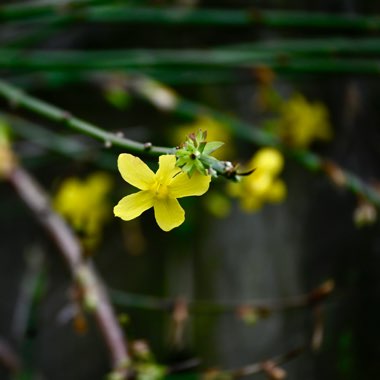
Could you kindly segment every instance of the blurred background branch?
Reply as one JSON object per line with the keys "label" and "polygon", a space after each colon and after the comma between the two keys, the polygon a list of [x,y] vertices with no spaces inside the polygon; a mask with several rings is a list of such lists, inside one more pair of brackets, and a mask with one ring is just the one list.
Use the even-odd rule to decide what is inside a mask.
{"label": "blurred background branch", "polygon": [[30,2],[30,4],[12,5],[2,7],[0,13],[0,20],[4,22],[21,21],[56,22],[57,20],[89,22],[116,22],[144,24],[212,26],[224,27],[229,26],[257,26],[261,27],[298,29],[302,28],[342,30],[346,31],[351,30],[371,33],[380,29],[380,22],[377,16],[343,15],[336,15],[328,13],[306,12],[299,11],[263,10],[255,7],[246,9],[196,9],[175,7],[171,8],[165,7],[148,7],[128,6],[129,1],[125,1],[125,5],[101,5],[110,2],[99,1],[100,5],[90,7],[90,3],[94,3],[98,1],[82,0],[78,1],[62,1]]}
{"label": "blurred background branch", "polygon": [[129,358],[125,338],[116,318],[101,280],[95,269],[91,261],[83,259],[82,249],[80,243],[64,221],[51,207],[49,198],[31,176],[21,166],[17,165],[8,173],[7,177],[22,199],[49,233],[58,246],[66,263],[70,270],[74,281],[79,287],[83,295],[82,301],[84,309],[92,312],[97,320],[99,328],[109,349],[112,360],[112,371],[124,378],[128,372]]}

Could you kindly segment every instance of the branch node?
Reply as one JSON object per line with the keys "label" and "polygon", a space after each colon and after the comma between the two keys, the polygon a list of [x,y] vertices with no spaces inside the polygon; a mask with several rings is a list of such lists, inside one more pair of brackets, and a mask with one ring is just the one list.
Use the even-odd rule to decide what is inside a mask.
{"label": "branch node", "polygon": [[67,111],[62,111],[61,116],[61,121],[64,123],[68,123],[72,118],[73,117],[71,113]]}
{"label": "branch node", "polygon": [[146,142],[142,145],[144,145],[144,150],[147,151],[151,150],[152,146],[153,146],[151,142]]}

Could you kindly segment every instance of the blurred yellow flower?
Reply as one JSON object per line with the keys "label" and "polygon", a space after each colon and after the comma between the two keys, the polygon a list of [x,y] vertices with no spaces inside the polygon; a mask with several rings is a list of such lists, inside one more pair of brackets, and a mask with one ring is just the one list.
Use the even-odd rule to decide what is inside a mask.
{"label": "blurred yellow flower", "polygon": [[231,208],[230,199],[225,195],[216,191],[211,191],[204,197],[204,205],[207,210],[213,215],[218,218],[222,218],[226,217],[229,213]]}
{"label": "blurred yellow flower", "polygon": [[307,101],[303,95],[299,94],[294,94],[289,100],[284,102],[281,109],[281,117],[278,124],[280,137],[291,146],[299,148],[306,148],[315,140],[330,140],[332,137],[332,130],[328,118],[328,112],[326,108],[322,103],[318,102],[311,103]]}
{"label": "blurred yellow flower", "polygon": [[182,224],[185,219],[185,213],[177,200],[179,198],[190,196],[199,196],[203,194],[208,190],[211,179],[211,177],[196,173],[190,178],[176,166],[176,157],[173,155],[161,155],[159,158],[159,168],[155,174],[142,160],[130,154],[120,154],[118,160],[118,168],[123,179],[141,191],[127,196],[121,199],[119,203],[114,207],[114,215],[124,220],[131,220],[139,216],[145,211],[152,207],[154,208],[155,219],[162,230],[168,231]]}
{"label": "blurred yellow flower", "polygon": [[207,141],[220,141],[226,143],[216,151],[213,155],[216,159],[223,160],[230,159],[233,153],[233,148],[232,144],[226,144],[231,141],[231,137],[225,126],[216,120],[206,116],[201,116],[193,122],[188,124],[181,125],[171,131],[172,135],[171,139],[173,144],[177,146],[181,144],[185,141],[187,136],[192,133],[197,133],[198,130],[207,131]]}
{"label": "blurred yellow flower", "polygon": [[107,195],[111,189],[112,183],[111,177],[100,171],[89,176],[87,179],[83,180],[73,177],[67,178],[60,186],[53,200],[53,207],[59,213],[69,222],[78,233],[85,248],[91,249],[95,247],[101,237],[104,224],[111,215],[111,207],[107,199]]}
{"label": "blurred yellow flower", "polygon": [[286,185],[282,180],[277,178],[283,167],[284,163],[284,159],[280,152],[272,148],[262,148],[251,159],[247,166],[247,170],[256,169],[251,175],[242,177],[240,181],[236,183],[230,183],[228,186],[228,191],[231,196],[239,198],[242,209],[249,212],[256,211],[260,209],[265,202],[278,203],[284,200],[286,193]]}

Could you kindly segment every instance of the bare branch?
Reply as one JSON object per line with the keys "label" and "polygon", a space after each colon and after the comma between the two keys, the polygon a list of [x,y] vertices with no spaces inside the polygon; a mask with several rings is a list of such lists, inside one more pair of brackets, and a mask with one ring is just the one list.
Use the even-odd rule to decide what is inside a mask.
{"label": "bare branch", "polygon": [[83,294],[83,304],[93,312],[104,339],[109,349],[112,359],[113,371],[123,378],[127,377],[130,359],[127,351],[126,340],[114,313],[107,294],[100,278],[93,264],[89,261],[83,260],[81,246],[78,240],[69,227],[57,213],[52,210],[48,196],[45,192],[26,170],[17,165],[8,175],[8,179],[15,188],[21,198],[32,211],[43,226],[50,234],[55,241],[61,252],[63,257],[67,264],[74,279],[80,287]]}

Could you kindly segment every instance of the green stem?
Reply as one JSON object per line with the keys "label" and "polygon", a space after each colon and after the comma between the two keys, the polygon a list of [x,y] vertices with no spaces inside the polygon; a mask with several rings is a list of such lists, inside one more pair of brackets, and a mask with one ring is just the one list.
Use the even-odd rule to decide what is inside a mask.
{"label": "green stem", "polygon": [[30,1],[17,4],[11,4],[0,6],[0,21],[31,20],[39,19],[42,17],[57,16],[62,19],[68,14],[71,15],[87,6],[105,3],[107,0],[54,0],[50,1]]}
{"label": "green stem", "polygon": [[233,26],[259,26],[293,28],[351,30],[372,32],[380,29],[380,20],[379,16],[355,15],[345,15],[299,11],[281,11],[261,10],[256,8],[238,9],[204,9],[156,7],[129,7],[124,5],[88,6],[89,1],[81,0],[79,6],[73,1],[68,1],[66,7],[58,6],[52,2],[39,3],[2,6],[0,10],[0,18],[1,22],[20,20],[45,20],[61,18],[94,22],[113,22],[154,24],[159,25],[178,25]]}
{"label": "green stem", "polygon": [[[201,116],[208,116],[222,123],[234,136],[261,146],[272,146],[281,150],[287,155],[295,159],[303,166],[309,170],[316,172],[322,172],[329,175],[329,171],[326,168],[326,161],[316,154],[306,150],[292,149],[285,145],[276,137],[262,129],[255,128],[249,123],[243,122],[236,118],[210,108],[198,103],[182,99],[177,96],[177,100],[170,109],[166,108],[162,110],[171,112],[187,118],[195,119]],[[341,171],[344,181],[339,183],[339,186],[344,187],[353,193],[362,197],[376,206],[380,207],[380,192],[375,188],[366,183],[354,174],[344,170]],[[154,89],[158,92],[160,84],[155,81],[153,85],[151,80],[146,78],[139,78],[126,85],[132,89],[141,97],[159,108],[159,103],[154,101],[154,96],[148,93],[147,88]]]}
{"label": "green stem", "polygon": [[236,43],[219,47],[213,49],[230,51],[235,50],[241,51],[250,50],[258,52],[277,52],[279,55],[292,53],[302,55],[316,54],[317,55],[341,55],[380,54],[380,39],[376,37],[366,38],[355,38],[331,37],[328,38],[288,39],[263,40],[255,42]]}
{"label": "green stem", "polygon": [[[145,144],[126,139],[110,132],[105,131],[87,122],[72,116],[67,112],[26,94],[4,81],[0,81],[0,96],[9,101],[13,107],[20,107],[31,111],[48,119],[59,123],[109,144],[122,147],[132,152],[143,153],[148,153],[155,155],[174,153],[176,148],[155,147],[150,144]],[[308,151],[292,150],[285,146],[274,136],[247,123],[242,122],[237,119],[194,102],[181,99],[173,93],[171,103],[166,103],[163,109],[187,117],[196,118],[202,115],[207,115],[220,121],[230,129],[231,133],[238,137],[259,145],[265,145],[274,146],[297,159],[307,169],[315,171],[324,171],[324,160],[317,155]],[[340,184],[354,193],[361,196],[376,205],[380,207],[380,193],[353,174],[343,170],[345,182]],[[139,95],[161,109],[163,105],[151,93],[153,89],[160,92],[160,84],[144,78],[136,78],[130,85]],[[225,162],[217,161],[213,167],[219,174],[231,177],[231,172],[226,170]]]}
{"label": "green stem", "polygon": [[[96,160],[97,165],[102,168],[108,170],[114,170],[116,169],[114,156],[108,152],[101,151],[99,148],[57,133],[50,131],[35,124],[18,117],[0,112],[0,118],[5,120],[11,126],[15,134],[34,143],[45,150],[57,153],[66,157],[71,157],[75,156],[77,160],[84,160],[91,159],[92,161]],[[31,159],[29,158],[26,164],[30,165]]]}
{"label": "green stem", "polygon": [[[162,82],[173,86],[186,85],[201,85],[213,83],[219,84],[246,83],[252,79],[252,74],[248,71],[244,73],[233,69],[209,69],[207,68],[194,71],[178,69],[155,68],[153,69],[128,70],[129,75],[142,75],[151,77]],[[20,87],[26,89],[41,88],[41,86],[49,86],[56,88],[73,83],[86,82],[89,80],[89,75],[80,71],[46,71],[44,72],[37,72],[25,74],[14,75],[10,76],[10,81]],[[92,77],[102,76],[105,73],[97,72],[92,72]]]}
{"label": "green stem", "polygon": [[70,113],[43,101],[26,94],[13,86],[3,81],[0,81],[0,96],[8,100],[13,107],[18,107],[26,109],[45,118],[53,121],[92,137],[102,141],[108,146],[115,145],[125,148],[132,152],[140,152],[138,153],[148,152],[155,155],[173,153],[173,149],[161,147],[154,147],[149,144],[140,143],[120,136],[114,133],[105,131],[92,124],[71,115]]}
{"label": "green stem", "polygon": [[[171,148],[154,146],[150,143],[141,143],[122,137],[115,133],[107,132],[92,124],[73,116],[66,111],[26,94],[17,88],[3,81],[0,81],[0,97],[6,98],[13,107],[19,107],[33,112],[47,119],[63,125],[104,142],[107,148],[113,145],[122,147],[132,152],[139,153],[148,153],[152,155],[175,154],[176,148]],[[232,166],[231,162],[219,161],[215,159],[210,167],[219,174],[229,178],[235,179],[236,173],[232,171]]]}
{"label": "green stem", "polygon": [[90,51],[38,51],[28,52],[10,49],[0,49],[0,68],[15,69],[54,70],[109,70],[137,68],[143,67],[170,66],[188,67],[219,66],[233,66],[245,64],[261,63],[261,64],[272,61],[280,56],[273,52],[228,51],[216,50],[144,50]]}
{"label": "green stem", "polygon": [[[185,50],[181,51],[175,50],[147,50],[78,52],[70,51],[36,51],[27,53],[17,50],[0,49],[0,68],[14,71],[23,69],[41,71],[100,71],[131,70],[142,72],[153,69],[162,74],[176,70],[179,75],[190,71],[195,77],[197,72],[215,70],[214,78],[226,71],[231,75],[231,70],[235,68],[245,69],[249,72],[256,68],[267,67],[281,73],[345,74],[349,73],[362,74],[380,74],[380,61],[369,59],[339,59],[331,57],[319,57],[324,54],[331,54],[329,47],[325,50],[320,46],[315,49],[315,54],[319,56],[299,57],[296,52],[283,51],[272,49],[266,51],[232,50]],[[369,44],[368,48],[373,52],[375,50],[373,45]],[[348,51],[348,45],[342,45],[342,50]],[[376,50],[380,53],[380,49]]]}

